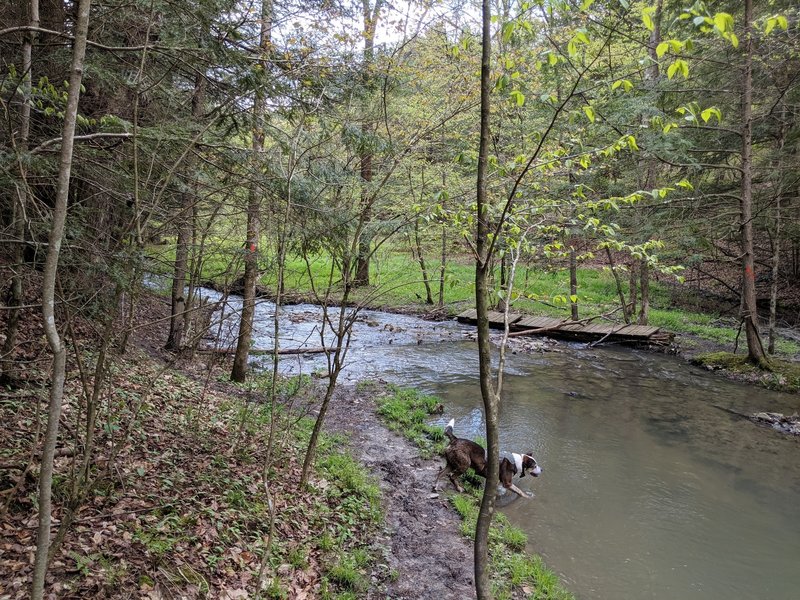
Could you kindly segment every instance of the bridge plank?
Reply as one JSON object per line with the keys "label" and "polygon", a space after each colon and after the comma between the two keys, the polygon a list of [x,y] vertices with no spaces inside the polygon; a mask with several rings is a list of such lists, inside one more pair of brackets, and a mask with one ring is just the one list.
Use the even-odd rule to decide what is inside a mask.
{"label": "bridge plank", "polygon": [[[541,334],[553,337],[564,337],[580,340],[599,340],[607,337],[609,340],[621,342],[646,342],[653,336],[657,336],[656,341],[660,343],[669,342],[674,334],[657,327],[652,326],[597,323],[586,323],[572,322],[553,317],[539,316],[529,316],[518,314],[509,314],[509,323],[515,331],[521,333],[528,332],[532,335],[537,335],[539,330],[542,330]],[[477,324],[477,313],[475,309],[469,309],[458,315],[457,319],[464,323]],[[503,313],[496,311],[490,311],[488,315],[491,326],[495,328],[503,327]]]}

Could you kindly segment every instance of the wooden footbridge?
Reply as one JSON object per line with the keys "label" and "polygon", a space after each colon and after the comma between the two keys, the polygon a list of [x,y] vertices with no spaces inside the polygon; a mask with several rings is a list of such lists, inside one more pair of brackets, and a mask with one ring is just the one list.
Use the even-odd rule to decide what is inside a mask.
{"label": "wooden footbridge", "polygon": [[[545,335],[549,337],[589,342],[613,342],[629,344],[642,344],[669,345],[674,337],[673,333],[658,327],[637,325],[615,324],[593,324],[588,320],[574,321],[565,319],[509,314],[508,319],[511,335]],[[489,327],[497,329],[504,329],[504,316],[503,312],[489,311]],[[472,308],[456,316],[459,322],[475,325],[477,321],[477,311]]]}

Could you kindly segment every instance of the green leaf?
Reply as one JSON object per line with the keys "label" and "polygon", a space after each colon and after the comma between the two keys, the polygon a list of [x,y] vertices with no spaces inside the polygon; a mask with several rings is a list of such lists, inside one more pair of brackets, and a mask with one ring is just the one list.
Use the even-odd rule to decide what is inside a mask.
{"label": "green leaf", "polygon": [[678,71],[684,76],[684,78],[688,78],[689,72],[689,68],[688,64],[685,60],[681,59],[676,59],[668,68],[667,73],[668,79],[672,79]]}
{"label": "green leaf", "polygon": [[767,19],[765,30],[765,35],[769,35],[772,30],[773,30],[777,23],[777,19],[774,17],[770,17],[772,18]]}
{"label": "green leaf", "polygon": [[668,42],[661,42],[656,48],[656,53],[658,58],[661,58],[666,53],[670,46]]}
{"label": "green leaf", "polygon": [[716,117],[718,122],[722,122],[722,113],[718,108],[714,107],[709,107],[701,112],[701,117],[706,124],[712,116]]}
{"label": "green leaf", "polygon": [[618,81],[613,82],[611,87],[612,91],[617,89],[622,84],[622,80],[616,80]]}
{"label": "green leaf", "polygon": [[504,42],[510,41],[513,35],[515,27],[513,22],[508,22],[503,25],[502,30],[502,38]]}
{"label": "green leaf", "polygon": [[734,26],[734,21],[732,16],[727,13],[721,12],[714,15],[713,19],[715,27],[721,32],[731,31]]}
{"label": "green leaf", "polygon": [[578,301],[578,296],[576,295],[570,295],[570,301],[573,303],[577,303]]}
{"label": "green leaf", "polygon": [[518,90],[514,90],[510,93],[510,97],[516,101],[517,106],[523,106],[525,102],[525,97],[523,93]]}
{"label": "green leaf", "polygon": [[627,80],[623,80],[623,87],[626,93],[632,90],[634,86],[632,82],[626,79]]}
{"label": "green leaf", "polygon": [[586,115],[590,121],[591,123],[595,122],[595,114],[594,109],[590,106],[587,105],[583,107],[583,110]]}
{"label": "green leaf", "polygon": [[693,185],[686,179],[683,179],[677,183],[678,186],[685,189],[692,190],[694,189]]}
{"label": "green leaf", "polygon": [[656,11],[655,7],[645,6],[642,10],[642,20],[645,27],[650,31],[654,31],[654,24],[652,20],[651,15]]}
{"label": "green leaf", "polygon": [[633,135],[629,135],[627,141],[629,148],[633,151],[639,151],[639,149],[634,136]]}
{"label": "green leaf", "polygon": [[674,76],[678,68],[678,61],[675,61],[668,67],[667,72],[667,77],[671,80]]}
{"label": "green leaf", "polygon": [[734,33],[730,33],[729,38],[730,41],[734,48],[738,48],[739,42],[738,38]]}
{"label": "green leaf", "polygon": [[583,0],[581,7],[581,11],[586,11],[594,2],[596,0]]}
{"label": "green leaf", "polygon": [[778,24],[782,30],[786,31],[788,28],[788,22],[787,17],[786,17],[782,15],[778,15],[776,18]]}
{"label": "green leaf", "polygon": [[548,63],[552,66],[556,65],[558,62],[558,57],[554,52],[553,54],[552,52],[548,54]]}

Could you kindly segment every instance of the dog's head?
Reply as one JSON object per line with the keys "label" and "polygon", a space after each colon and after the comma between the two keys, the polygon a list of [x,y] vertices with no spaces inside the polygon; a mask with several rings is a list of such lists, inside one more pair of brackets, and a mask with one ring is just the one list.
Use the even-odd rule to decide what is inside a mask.
{"label": "dog's head", "polygon": [[522,454],[518,460],[515,455],[516,462],[522,466],[519,467],[520,473],[519,477],[524,477],[526,473],[527,473],[537,478],[542,472],[542,468],[537,463],[535,459],[529,454]]}

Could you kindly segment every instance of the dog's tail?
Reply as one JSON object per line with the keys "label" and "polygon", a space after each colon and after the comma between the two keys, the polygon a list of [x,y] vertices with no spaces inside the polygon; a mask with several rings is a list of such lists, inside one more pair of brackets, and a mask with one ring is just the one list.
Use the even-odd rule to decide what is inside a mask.
{"label": "dog's tail", "polygon": [[454,424],[454,419],[451,419],[445,428],[445,434],[451,442],[457,439],[453,432]]}

